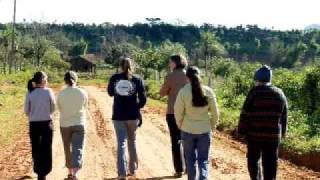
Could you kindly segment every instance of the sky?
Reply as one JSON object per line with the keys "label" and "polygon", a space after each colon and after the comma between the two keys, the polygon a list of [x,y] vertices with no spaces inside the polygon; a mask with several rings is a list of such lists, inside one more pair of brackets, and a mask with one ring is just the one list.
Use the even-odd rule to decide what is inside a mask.
{"label": "sky", "polygon": [[[92,23],[99,24],[105,22],[110,22],[116,24],[132,24],[136,22],[145,22],[145,18],[160,18],[166,22],[175,23],[177,19],[181,20],[187,24],[190,23],[200,25],[203,23],[208,23],[216,25],[224,25],[228,27],[233,27],[238,25],[255,24],[262,28],[272,28],[280,30],[297,29],[302,29],[311,24],[320,24],[320,0],[17,0],[17,21],[22,22],[24,18],[28,22],[33,21],[67,23],[73,22]],[[13,7],[13,0],[0,0],[0,22],[4,23],[12,21]]]}

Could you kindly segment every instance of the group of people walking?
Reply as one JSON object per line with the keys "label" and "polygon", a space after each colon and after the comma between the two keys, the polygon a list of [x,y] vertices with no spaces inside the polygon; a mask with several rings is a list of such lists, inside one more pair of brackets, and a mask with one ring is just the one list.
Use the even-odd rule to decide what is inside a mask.
{"label": "group of people walking", "polygon": [[88,97],[87,93],[83,90],[76,86],[78,78],[75,72],[70,71],[65,74],[64,79],[66,86],[58,95],[56,99],[52,90],[47,87],[48,77],[45,72],[39,72],[35,73],[33,78],[28,83],[28,91],[25,102],[25,113],[28,115],[30,123],[30,137],[32,149],[33,167],[34,171],[38,176],[38,180],[45,180],[47,175],[52,171],[52,150],[53,128],[53,114],[57,106],[60,112],[60,130],[64,147],[65,157],[65,163],[68,170],[68,179],[76,179],[77,172],[81,169],[82,165],[83,150],[84,144],[86,117],[87,117]]}
{"label": "group of people walking", "polygon": [[[179,178],[186,174],[189,180],[209,180],[209,156],[213,133],[219,120],[219,113],[216,96],[213,90],[202,83],[200,76],[200,70],[194,66],[189,66],[186,58],[181,55],[172,55],[169,60],[170,71],[166,78],[160,90],[160,96],[168,96],[168,103],[166,119],[171,138],[172,158],[175,172],[174,177]],[[29,116],[34,172],[38,174],[38,179],[44,179],[51,170],[52,166],[52,116],[56,106],[60,112],[60,128],[65,151],[66,163],[68,170],[68,179],[77,179],[77,173],[82,168],[83,151],[85,139],[85,126],[87,117],[88,99],[87,93],[76,85],[78,78],[75,72],[70,71],[65,74],[64,80],[67,87],[58,94],[56,101],[51,89],[47,88],[47,75],[43,72],[37,72],[28,84],[29,91],[26,97],[25,112]],[[246,138],[248,149],[247,156],[249,173],[252,180],[262,180],[262,172],[259,165],[259,160],[262,155],[263,175],[263,180],[276,180],[278,153],[279,145],[287,130],[287,100],[282,90],[272,85],[272,71],[269,66],[264,66],[255,73],[256,86],[251,89],[241,112],[238,131],[240,135]],[[136,176],[139,164],[136,142],[136,131],[142,125],[143,119],[140,110],[145,106],[147,99],[144,83],[141,77],[134,74],[133,60],[129,58],[121,58],[120,63],[121,72],[115,74],[110,78],[107,89],[108,94],[114,98],[112,118],[117,140],[117,158],[118,176],[120,180]],[[128,148],[129,162],[126,157],[126,148]]]}

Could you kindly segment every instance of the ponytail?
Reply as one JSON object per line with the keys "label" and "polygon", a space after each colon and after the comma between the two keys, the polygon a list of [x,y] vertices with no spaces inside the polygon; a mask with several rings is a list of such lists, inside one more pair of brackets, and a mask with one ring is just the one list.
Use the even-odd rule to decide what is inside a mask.
{"label": "ponytail", "polygon": [[31,93],[35,88],[35,83],[33,79],[30,79],[27,84],[27,88],[29,93]]}
{"label": "ponytail", "polygon": [[120,66],[122,70],[126,75],[128,79],[132,79],[133,74],[132,59],[128,58],[122,58],[120,64]]}
{"label": "ponytail", "polygon": [[33,78],[28,81],[27,87],[29,92],[32,92],[37,86],[42,84],[45,80],[46,82],[48,77],[46,73],[42,71],[40,71],[36,72],[33,76]]}
{"label": "ponytail", "polygon": [[202,107],[208,105],[208,100],[207,96],[205,96],[202,88],[200,75],[200,71],[197,67],[193,66],[187,69],[187,73],[186,74],[189,79],[191,83],[192,91],[192,102],[194,107]]}
{"label": "ponytail", "polygon": [[72,86],[77,84],[78,78],[77,74],[73,71],[68,71],[67,73],[66,71],[64,78],[65,84],[69,85],[67,86]]}

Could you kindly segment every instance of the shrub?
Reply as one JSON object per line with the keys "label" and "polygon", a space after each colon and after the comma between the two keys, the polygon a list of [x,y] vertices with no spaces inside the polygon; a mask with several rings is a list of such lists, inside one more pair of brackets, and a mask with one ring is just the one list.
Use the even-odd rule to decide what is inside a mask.
{"label": "shrub", "polygon": [[167,98],[165,97],[161,97],[159,93],[161,87],[161,83],[159,81],[151,80],[147,80],[145,83],[147,93],[148,97],[165,102],[166,102]]}

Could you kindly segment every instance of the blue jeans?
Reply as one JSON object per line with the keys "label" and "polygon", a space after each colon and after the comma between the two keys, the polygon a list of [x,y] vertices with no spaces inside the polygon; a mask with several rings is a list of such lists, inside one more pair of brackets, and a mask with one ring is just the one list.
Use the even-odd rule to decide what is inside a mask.
{"label": "blue jeans", "polygon": [[187,170],[188,176],[188,180],[196,180],[197,175],[196,170],[197,165],[198,165],[199,175],[199,180],[208,180],[209,170],[209,155],[211,140],[211,132],[206,133],[202,134],[191,134],[186,132],[182,132],[182,138],[183,144],[186,160]]}
{"label": "blue jeans", "polygon": [[126,151],[126,140],[127,140],[129,156],[129,172],[130,174],[134,174],[138,167],[138,160],[136,148],[136,132],[138,125],[138,120],[118,121],[114,120],[113,123],[114,125],[117,138],[118,149],[117,154],[117,158],[118,176],[121,177],[126,177],[127,175],[127,163],[125,149]]}

